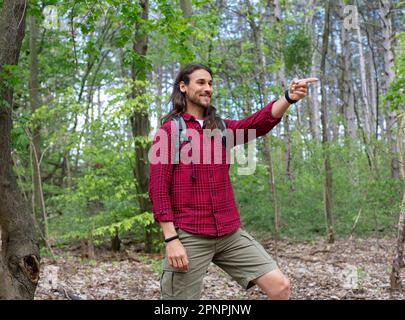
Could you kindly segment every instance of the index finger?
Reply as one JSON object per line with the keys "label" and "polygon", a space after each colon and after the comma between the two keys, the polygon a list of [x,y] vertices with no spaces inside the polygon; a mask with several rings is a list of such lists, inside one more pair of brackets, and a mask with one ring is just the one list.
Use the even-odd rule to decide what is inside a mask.
{"label": "index finger", "polygon": [[310,77],[312,78],[308,78],[300,80],[300,83],[303,82],[305,83],[303,84],[314,83],[316,82],[319,81],[319,79],[314,77]]}

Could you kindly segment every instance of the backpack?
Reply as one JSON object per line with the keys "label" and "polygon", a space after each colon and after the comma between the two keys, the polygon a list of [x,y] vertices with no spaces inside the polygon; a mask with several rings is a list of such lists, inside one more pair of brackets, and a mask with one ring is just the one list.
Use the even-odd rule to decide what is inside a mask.
{"label": "backpack", "polygon": [[[175,123],[177,131],[176,133],[176,137],[175,154],[173,164],[177,164],[179,163],[180,155],[180,146],[186,141],[191,143],[191,141],[188,136],[187,138],[186,129],[187,129],[186,124],[181,114],[176,114],[172,119]],[[217,119],[219,126],[219,128],[218,128],[221,132],[222,138],[222,142],[226,147],[226,141],[227,129],[226,124],[222,118],[218,116],[217,115]]]}

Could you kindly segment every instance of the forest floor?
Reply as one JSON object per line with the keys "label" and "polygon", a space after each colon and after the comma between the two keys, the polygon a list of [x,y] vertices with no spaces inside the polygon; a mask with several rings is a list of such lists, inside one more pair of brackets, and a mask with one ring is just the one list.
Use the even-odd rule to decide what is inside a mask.
{"label": "forest floor", "polygon": [[[273,257],[278,256],[278,263],[283,272],[290,278],[292,285],[291,299],[400,299],[405,300],[405,291],[392,293],[389,287],[390,264],[395,251],[395,239],[359,238],[338,239],[334,244],[327,244],[322,240],[307,242],[292,242],[287,240],[275,241],[263,241],[263,245]],[[45,300],[64,299],[147,299],[160,299],[159,276],[159,267],[161,256],[144,254],[136,250],[134,246],[127,245],[119,253],[115,254],[107,250],[96,249],[96,260],[81,259],[79,247],[56,251],[57,259],[42,258],[41,279],[37,288],[35,299]],[[202,299],[206,300],[217,299],[266,299],[266,297],[256,286],[246,291],[242,288],[217,266],[211,264],[204,280]],[[402,276],[405,287],[405,270],[403,270]]]}

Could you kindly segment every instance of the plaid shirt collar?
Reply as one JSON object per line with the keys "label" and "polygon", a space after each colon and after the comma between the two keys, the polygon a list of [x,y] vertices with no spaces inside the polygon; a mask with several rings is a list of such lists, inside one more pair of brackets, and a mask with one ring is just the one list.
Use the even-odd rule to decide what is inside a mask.
{"label": "plaid shirt collar", "polygon": [[[196,117],[186,112],[182,112],[181,114],[184,120],[187,121],[193,121],[197,122],[197,119],[195,118]],[[206,118],[206,117],[204,117],[203,119],[205,122]]]}

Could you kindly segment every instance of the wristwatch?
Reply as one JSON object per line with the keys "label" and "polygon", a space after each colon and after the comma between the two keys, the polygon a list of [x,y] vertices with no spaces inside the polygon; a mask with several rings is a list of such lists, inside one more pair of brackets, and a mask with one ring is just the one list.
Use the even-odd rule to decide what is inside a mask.
{"label": "wristwatch", "polygon": [[170,237],[164,240],[165,243],[167,243],[171,241],[179,238],[179,237],[178,233],[177,235]]}
{"label": "wristwatch", "polygon": [[288,103],[293,104],[297,103],[299,100],[294,100],[290,98],[288,92],[289,92],[288,88],[285,92],[285,97],[288,102]]}

